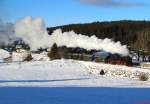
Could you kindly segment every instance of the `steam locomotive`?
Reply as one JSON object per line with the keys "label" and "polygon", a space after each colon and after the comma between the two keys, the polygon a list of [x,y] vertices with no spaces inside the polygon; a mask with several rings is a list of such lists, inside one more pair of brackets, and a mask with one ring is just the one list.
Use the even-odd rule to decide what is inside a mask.
{"label": "steam locomotive", "polygon": [[119,54],[114,54],[107,52],[106,52],[102,50],[89,50],[89,51],[85,49],[80,48],[76,47],[78,48],[73,48],[59,47],[60,53],[68,53],[62,58],[73,59],[77,60],[90,61],[101,62],[109,64],[120,65],[132,66],[132,58],[128,56],[123,56]]}

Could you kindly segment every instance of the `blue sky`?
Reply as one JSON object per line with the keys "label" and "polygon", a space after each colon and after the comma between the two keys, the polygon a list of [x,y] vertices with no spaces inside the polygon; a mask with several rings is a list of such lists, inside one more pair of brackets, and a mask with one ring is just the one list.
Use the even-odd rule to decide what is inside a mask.
{"label": "blue sky", "polygon": [[25,16],[31,16],[34,18],[38,17],[42,17],[44,20],[47,26],[53,26],[69,24],[76,23],[84,23],[98,21],[127,20],[150,20],[150,1],[148,0],[97,0],[0,0],[0,18],[6,21],[8,21],[15,22],[16,20],[21,18]]}

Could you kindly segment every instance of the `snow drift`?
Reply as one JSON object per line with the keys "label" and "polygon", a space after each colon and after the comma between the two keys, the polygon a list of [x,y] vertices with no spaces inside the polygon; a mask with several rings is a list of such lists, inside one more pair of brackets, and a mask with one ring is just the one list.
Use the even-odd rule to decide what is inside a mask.
{"label": "snow drift", "polygon": [[45,48],[49,47],[49,48],[55,43],[59,46],[76,47],[84,48],[85,49],[89,50],[94,49],[99,50],[103,50],[107,52],[114,53],[118,53],[125,56],[128,55],[128,50],[126,46],[121,44],[120,42],[115,42],[110,39],[106,39],[102,40],[103,39],[99,39],[95,36],[94,35],[90,37],[81,34],[77,34],[73,31],[61,33],[63,32],[59,29],[55,30],[51,35],[48,34],[45,27],[44,21],[40,18],[33,19],[33,18],[29,16],[27,17],[26,17],[17,21],[15,25],[15,30],[16,36],[23,39],[27,44],[29,44],[32,50],[36,50],[39,48]]}
{"label": "snow drift", "polygon": [[9,52],[2,49],[0,49],[0,60],[4,60],[2,59],[7,58],[10,56]]}
{"label": "snow drift", "polygon": [[47,54],[49,54],[47,52],[43,52],[39,54],[34,53],[34,55],[32,52],[33,61],[49,61],[50,59]]}

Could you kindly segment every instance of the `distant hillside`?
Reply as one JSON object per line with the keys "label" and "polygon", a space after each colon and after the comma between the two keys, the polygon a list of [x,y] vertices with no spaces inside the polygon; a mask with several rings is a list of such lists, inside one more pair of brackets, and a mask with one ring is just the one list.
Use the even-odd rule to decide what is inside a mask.
{"label": "distant hillside", "polygon": [[110,38],[114,40],[115,41],[121,41],[122,44],[125,44],[130,46],[134,49],[136,50],[140,50],[141,49],[149,52],[150,54],[150,21],[129,21],[123,20],[125,21],[121,21],[103,22],[97,22],[82,24],[74,24],[66,25],[62,26],[54,27],[47,28],[49,34],[50,34],[56,29],[61,28],[63,32],[68,31],[74,30],[75,32],[79,34],[79,33],[82,34],[90,36],[95,35],[99,38],[103,39],[106,38]]}

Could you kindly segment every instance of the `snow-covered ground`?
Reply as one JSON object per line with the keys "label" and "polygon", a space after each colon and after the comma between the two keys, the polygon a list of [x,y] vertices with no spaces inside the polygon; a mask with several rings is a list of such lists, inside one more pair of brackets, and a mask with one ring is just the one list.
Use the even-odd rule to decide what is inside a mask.
{"label": "snow-covered ground", "polygon": [[[100,63],[88,62],[71,60],[67,60],[61,59],[63,60],[45,61],[37,61],[25,62],[1,63],[0,66],[0,104],[150,104],[150,80],[146,81],[140,81],[137,79],[132,78],[123,76],[110,74],[109,72],[116,70],[127,71],[131,71],[133,75],[138,69],[142,72],[149,73],[149,69],[132,68],[130,67],[114,65],[109,65]],[[101,69],[105,70],[108,74],[103,76],[98,74]],[[37,58],[37,55],[33,56]]]}
{"label": "snow-covered ground", "polygon": [[[89,62],[71,60],[67,60],[61,59],[63,60],[45,61],[41,61],[25,62],[19,63],[21,62],[15,63],[8,63],[0,64],[0,86],[16,86],[41,87],[66,87],[70,86],[75,87],[146,87],[150,88],[150,80],[146,81],[139,81],[139,79],[138,78],[134,78],[134,73],[135,75],[141,72],[150,73],[150,69],[146,69],[134,68],[125,66],[111,65],[99,63]],[[131,76],[131,77],[120,75],[118,75],[119,70],[122,74],[122,70],[125,74],[125,72],[130,72]],[[107,71],[106,75],[103,76],[99,74],[99,73],[101,69]],[[116,73],[111,74],[113,73],[112,72],[118,72]]]}

